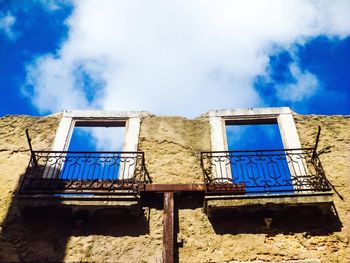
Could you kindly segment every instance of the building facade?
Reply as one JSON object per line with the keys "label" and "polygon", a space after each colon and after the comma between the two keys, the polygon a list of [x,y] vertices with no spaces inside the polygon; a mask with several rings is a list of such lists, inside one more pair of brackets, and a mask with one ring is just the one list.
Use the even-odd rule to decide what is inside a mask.
{"label": "building facade", "polygon": [[[47,117],[7,116],[0,119],[0,186],[0,218],[1,224],[0,261],[9,262],[17,261],[116,262],[342,262],[349,262],[350,201],[350,116],[299,115],[286,108],[253,108],[255,109],[213,110],[193,120],[180,117],[158,116],[144,112],[64,111]],[[74,127],[121,127],[125,128],[122,152],[69,152]],[[239,145],[244,139],[234,133],[236,126],[273,125],[280,134],[282,149],[231,149],[231,135]],[[25,132],[29,128],[30,149]],[[260,134],[254,134],[261,141],[267,140]],[[233,135],[227,131],[233,125]],[[318,137],[319,125],[322,131]]]}

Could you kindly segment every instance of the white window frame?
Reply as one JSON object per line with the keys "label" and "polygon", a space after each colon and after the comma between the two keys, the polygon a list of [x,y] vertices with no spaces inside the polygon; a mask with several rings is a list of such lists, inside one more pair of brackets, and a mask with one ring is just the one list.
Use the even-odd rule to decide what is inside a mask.
{"label": "white window frame", "polygon": [[[98,110],[92,111],[70,110],[62,111],[62,116],[58,127],[53,145],[52,151],[68,151],[68,149],[75,125],[78,122],[92,122],[106,122],[106,126],[112,122],[118,122],[125,123],[124,142],[122,152],[138,152],[138,144],[140,129],[141,118],[149,113],[138,111],[129,111],[125,112],[113,111],[102,111]],[[127,179],[131,179],[134,173],[135,167],[124,167],[126,164],[121,164],[123,165],[122,169],[129,172],[122,178]],[[52,178],[58,175],[57,171],[49,171],[50,164],[45,168],[44,177],[47,178]],[[61,171],[64,166],[60,166]]]}
{"label": "white window frame", "polygon": [[[291,109],[288,107],[276,107],[274,108],[254,108],[244,109],[222,110],[210,110],[208,114],[211,131],[211,139],[212,151],[228,151],[226,132],[226,121],[251,121],[252,124],[257,123],[264,123],[264,120],[268,121],[276,118],[281,136],[284,149],[300,149],[301,145]],[[223,178],[229,178],[231,174],[230,167],[222,163],[217,163],[213,169],[212,173],[216,179],[221,179],[216,177],[217,175],[222,174]],[[292,164],[289,164],[289,169],[292,176],[299,176],[298,172],[293,169]],[[300,171],[300,174],[306,174],[307,171]],[[307,167],[301,164],[300,167]],[[225,156],[224,152],[222,156]],[[225,182],[227,181],[223,180],[221,181]]]}

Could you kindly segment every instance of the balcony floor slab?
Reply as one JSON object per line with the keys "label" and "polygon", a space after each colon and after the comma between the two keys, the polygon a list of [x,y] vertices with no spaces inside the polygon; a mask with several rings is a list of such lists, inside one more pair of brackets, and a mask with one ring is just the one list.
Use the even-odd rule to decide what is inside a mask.
{"label": "balcony floor slab", "polygon": [[141,211],[140,199],[136,196],[132,195],[104,196],[93,196],[75,195],[72,194],[68,195],[57,196],[47,195],[22,195],[16,196],[16,204],[19,209],[22,213],[31,210],[43,209],[48,211],[54,209],[58,210],[62,209],[62,210],[66,209],[70,210],[72,214],[79,212],[84,211],[91,215],[95,214],[97,211],[106,210],[126,210],[135,215],[139,214]]}
{"label": "balcony floor slab", "polygon": [[292,195],[282,194],[278,194],[248,195],[209,195],[205,196],[204,201],[204,207],[205,211],[209,214],[216,209],[226,209],[249,210],[253,211],[256,210],[270,209],[271,210],[280,210],[287,207],[306,206],[314,206],[318,207],[322,209],[331,206],[333,202],[332,199],[332,193],[330,192],[325,193],[321,192],[319,193],[297,194]]}

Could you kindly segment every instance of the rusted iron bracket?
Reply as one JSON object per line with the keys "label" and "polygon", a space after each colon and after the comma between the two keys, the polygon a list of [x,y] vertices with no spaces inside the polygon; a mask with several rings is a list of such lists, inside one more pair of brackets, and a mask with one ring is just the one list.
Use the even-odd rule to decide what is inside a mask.
{"label": "rusted iron bracket", "polygon": [[[175,199],[175,194],[189,193],[198,194],[204,194],[207,190],[208,185],[204,184],[144,184],[141,188],[141,192],[148,193],[163,193],[164,198],[163,201],[163,263],[171,263],[176,262],[176,251],[177,247],[181,242],[177,242],[177,231],[178,231],[176,223],[178,222],[177,213],[177,209]],[[230,187],[219,185],[217,190],[221,190],[221,192],[228,193],[244,193],[245,185],[234,185]],[[212,184],[212,187],[216,188]]]}
{"label": "rusted iron bracket", "polygon": [[177,216],[178,216],[175,198],[175,194],[190,193],[201,194],[205,193],[206,189],[206,184],[145,184],[142,188],[142,192],[147,193],[154,193],[152,194],[162,193],[164,197],[163,202],[163,263],[172,263],[177,261],[177,247],[182,241],[178,242],[177,240],[178,224],[177,226],[178,220]]}
{"label": "rusted iron bracket", "polygon": [[175,258],[175,237],[176,235],[175,230],[174,209],[175,209],[174,202],[174,192],[164,192],[163,211],[163,263],[173,263]]}
{"label": "rusted iron bracket", "polygon": [[160,192],[158,193],[167,192],[203,192],[207,189],[205,184],[146,184],[143,191],[148,192]]}

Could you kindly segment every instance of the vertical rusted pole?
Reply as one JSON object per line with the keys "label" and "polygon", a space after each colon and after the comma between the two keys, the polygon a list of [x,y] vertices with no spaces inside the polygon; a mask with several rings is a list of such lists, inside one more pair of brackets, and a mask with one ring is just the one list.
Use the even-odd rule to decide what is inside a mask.
{"label": "vertical rusted pole", "polygon": [[319,141],[321,131],[321,127],[319,126],[318,125],[318,130],[316,138],[315,146],[314,147],[315,151],[317,151],[317,149]]}
{"label": "vertical rusted pole", "polygon": [[317,154],[317,149],[319,141],[319,139],[321,131],[321,127],[319,126],[318,125],[318,130],[316,138],[315,145],[313,150],[312,159],[314,159]]}
{"label": "vertical rusted pole", "polygon": [[31,156],[33,160],[34,166],[35,166],[39,165],[37,163],[36,157],[33,150],[31,143],[31,139],[29,135],[29,131],[27,127],[25,131],[27,139],[29,146],[31,154]]}
{"label": "vertical rusted pole", "polygon": [[163,209],[164,212],[163,217],[163,263],[173,263],[174,261],[175,241],[175,237],[174,214],[174,193],[172,192],[164,192],[164,196]]}

